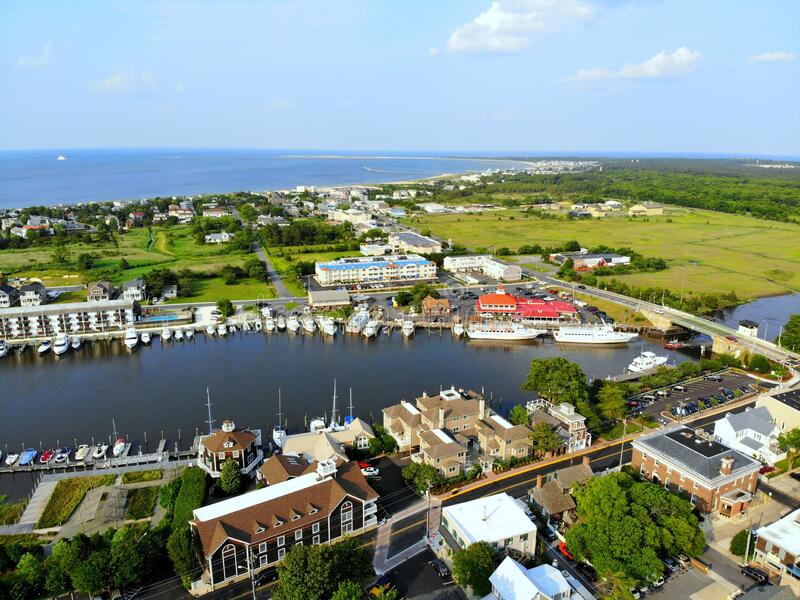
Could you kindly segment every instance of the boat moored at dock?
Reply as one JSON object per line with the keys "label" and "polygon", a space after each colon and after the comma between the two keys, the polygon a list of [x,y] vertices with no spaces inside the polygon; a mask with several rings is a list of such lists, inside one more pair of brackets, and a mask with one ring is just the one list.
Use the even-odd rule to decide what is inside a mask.
{"label": "boat moored at dock", "polygon": [[109,447],[108,445],[101,442],[97,442],[92,453],[92,458],[96,460],[100,460],[105,458]]}
{"label": "boat moored at dock", "polygon": [[376,336],[378,330],[379,324],[377,320],[371,319],[366,323],[362,332],[365,338],[370,338]]}
{"label": "boat moored at dock", "polygon": [[135,328],[127,328],[123,340],[125,347],[129,350],[133,350],[137,345],[139,340],[139,336]]}
{"label": "boat moored at dock", "polygon": [[78,336],[73,336],[71,339],[71,349],[76,350],[80,349],[81,345],[81,338]]}
{"label": "boat moored at dock", "polygon": [[40,356],[45,354],[49,352],[51,350],[52,344],[49,340],[45,340],[38,346],[37,351]]}
{"label": "boat moored at dock", "polygon": [[404,337],[410,337],[414,335],[415,331],[415,325],[413,321],[409,320],[404,320],[402,325],[401,332]]}
{"label": "boat moored at dock", "polygon": [[165,327],[161,330],[160,338],[161,336],[162,341],[168,341],[170,340],[172,336],[172,332],[169,328]]}
{"label": "boat moored at dock", "polygon": [[77,448],[74,455],[75,461],[80,462],[85,460],[91,451],[91,446],[84,444],[80,444]]}
{"label": "boat moored at dock", "polygon": [[647,371],[663,365],[667,362],[667,356],[659,356],[652,352],[648,351],[644,351],[638,356],[628,365],[627,370],[634,373]]}
{"label": "boat moored at dock", "polygon": [[35,460],[38,455],[38,451],[32,448],[26,448],[20,456],[18,465],[23,466],[28,466],[34,464]]}
{"label": "boat moored at dock", "polygon": [[295,314],[291,314],[287,320],[287,329],[292,333],[297,333],[301,326],[299,320]]}
{"label": "boat moored at dock", "polygon": [[546,330],[528,327],[517,321],[490,320],[477,323],[470,323],[466,329],[467,336],[471,339],[476,340],[522,341],[527,340],[532,340],[546,333]]}
{"label": "boat moored at dock", "polygon": [[141,342],[145,345],[149,345],[151,341],[151,336],[149,332],[145,331],[144,333],[143,331],[140,337]]}
{"label": "boat moored at dock", "polygon": [[4,341],[6,340],[0,340],[0,358],[4,358],[8,353],[9,349],[8,344]]}
{"label": "boat moored at dock", "polygon": [[558,329],[553,331],[554,338],[557,342],[564,343],[595,345],[603,345],[624,344],[639,336],[634,332],[616,332],[611,324],[604,323],[600,325],[563,325]]}

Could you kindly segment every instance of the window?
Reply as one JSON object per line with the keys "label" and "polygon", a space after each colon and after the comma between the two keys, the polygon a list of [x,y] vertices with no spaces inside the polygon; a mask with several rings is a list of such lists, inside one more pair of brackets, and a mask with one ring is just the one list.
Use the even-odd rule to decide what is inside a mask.
{"label": "window", "polygon": [[303,535],[303,534],[302,530],[298,530],[296,531],[295,532],[295,540],[301,540]]}
{"label": "window", "polygon": [[448,472],[452,472],[456,471],[456,467],[454,466],[452,466],[448,468]]}
{"label": "window", "polygon": [[693,489],[698,489],[699,487],[698,483],[696,482],[694,482],[693,485]]}
{"label": "window", "polygon": [[294,521],[300,519],[300,514],[296,513],[294,513],[292,517],[292,521]]}
{"label": "window", "polygon": [[280,548],[281,547],[285,545],[285,536],[279,536],[277,539],[277,544]]}
{"label": "window", "polygon": [[314,523],[312,526],[312,533],[319,533],[320,528],[320,524],[318,523]]}
{"label": "window", "polygon": [[508,538],[504,540],[504,546],[509,546],[512,544],[513,540],[513,538]]}
{"label": "window", "polygon": [[265,530],[265,528],[260,526],[256,529],[256,534],[259,534],[264,532]]}
{"label": "window", "polygon": [[285,548],[280,548],[278,551],[278,559],[279,561],[283,559],[286,551]]}
{"label": "window", "polygon": [[317,508],[312,506],[309,511],[309,514],[315,514],[319,511],[318,510]]}
{"label": "window", "polygon": [[353,525],[352,522],[346,522],[348,523],[343,523],[342,528],[342,534],[347,534],[352,533],[353,529]]}
{"label": "window", "polygon": [[239,452],[240,451],[236,450],[234,451],[233,452],[233,457],[234,459],[239,458]]}
{"label": "window", "polygon": [[267,555],[263,555],[259,557],[259,566],[262,567],[268,564],[268,557]]}
{"label": "window", "polygon": [[527,533],[519,535],[520,541],[524,542],[528,540],[528,534]]}
{"label": "window", "polygon": [[267,550],[267,543],[265,542],[263,542],[259,544],[258,549],[259,554],[262,554],[266,552]]}
{"label": "window", "polygon": [[352,502],[348,501],[342,504],[341,511],[341,520],[343,523],[352,521],[353,515],[353,507]]}
{"label": "window", "polygon": [[225,457],[225,453],[223,452],[218,452],[217,455],[219,459],[224,459]]}
{"label": "window", "polygon": [[312,542],[314,545],[318,545],[320,542],[320,536],[318,535],[314,535],[316,536],[313,536]]}

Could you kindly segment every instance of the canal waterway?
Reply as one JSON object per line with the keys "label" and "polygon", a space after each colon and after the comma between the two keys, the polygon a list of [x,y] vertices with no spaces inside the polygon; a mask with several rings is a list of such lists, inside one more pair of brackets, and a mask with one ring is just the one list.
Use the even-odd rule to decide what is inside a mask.
{"label": "canal waterway", "polygon": [[750,320],[759,324],[759,330],[758,337],[772,341],[777,337],[781,329],[785,325],[792,314],[800,314],[800,293],[762,298],[723,312],[719,320],[728,326],[736,329],[740,320]]}

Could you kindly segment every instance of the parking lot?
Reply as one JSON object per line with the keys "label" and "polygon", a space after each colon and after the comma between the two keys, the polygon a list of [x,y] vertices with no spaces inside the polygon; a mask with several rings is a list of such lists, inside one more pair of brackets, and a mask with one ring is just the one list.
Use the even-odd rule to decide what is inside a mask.
{"label": "parking lot", "polygon": [[757,381],[749,376],[729,371],[709,375],[666,387],[660,390],[653,390],[631,397],[629,404],[632,416],[644,414],[662,421],[662,413],[669,413],[672,420],[678,421],[683,417],[698,413],[704,409],[700,402],[704,403],[707,408],[730,402],[757,391]]}
{"label": "parking lot", "polygon": [[390,581],[397,587],[400,597],[418,600],[466,600],[466,596],[459,586],[455,584],[452,577],[440,578],[434,569],[428,563],[435,558],[433,552],[428,549],[406,561],[388,573]]}

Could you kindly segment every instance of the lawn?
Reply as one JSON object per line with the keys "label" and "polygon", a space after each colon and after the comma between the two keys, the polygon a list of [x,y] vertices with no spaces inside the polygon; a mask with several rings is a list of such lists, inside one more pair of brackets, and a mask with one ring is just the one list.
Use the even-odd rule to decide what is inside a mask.
{"label": "lawn", "polygon": [[159,488],[158,486],[151,486],[132,489],[128,491],[127,499],[126,518],[131,519],[141,519],[151,516],[153,512]]}
{"label": "lawn", "polygon": [[103,476],[77,477],[59,480],[36,526],[37,529],[44,529],[59,526],[66,522],[83,499],[88,490],[114,483],[116,475],[105,475]]}
{"label": "lawn", "polygon": [[626,274],[619,278],[633,285],[665,286],[678,291],[682,286],[697,293],[735,291],[738,295],[751,298],[800,290],[800,226],[758,219],[747,216],[674,207],[664,216],[635,219],[619,216],[588,220],[544,220],[513,209],[500,214],[456,215],[427,215],[413,218],[409,222],[418,228],[472,248],[499,248],[504,246],[514,249],[524,244],[556,245],[571,240],[578,240],[584,247],[603,244],[614,247],[629,247],[645,256],[665,258],[670,266],[665,272]]}
{"label": "lawn", "polygon": [[0,525],[14,524],[18,521],[24,510],[27,504],[27,499],[16,503],[8,503],[6,495],[0,495]]}
{"label": "lawn", "polygon": [[137,471],[127,472],[122,475],[122,483],[125,484],[160,480],[163,476],[163,469],[153,469],[151,470]]}

